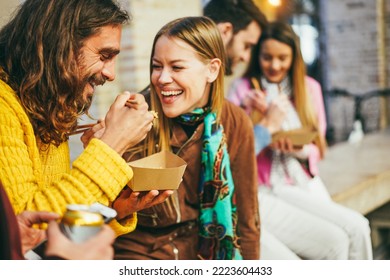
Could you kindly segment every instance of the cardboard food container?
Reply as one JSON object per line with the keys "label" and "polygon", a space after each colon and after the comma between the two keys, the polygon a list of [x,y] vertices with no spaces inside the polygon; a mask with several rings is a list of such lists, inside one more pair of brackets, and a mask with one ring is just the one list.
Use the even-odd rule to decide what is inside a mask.
{"label": "cardboard food container", "polygon": [[134,191],[166,190],[172,190],[178,188],[187,165],[183,159],[172,153],[167,151],[163,151],[141,159],[129,162],[128,165],[133,169],[133,177],[127,185]]}
{"label": "cardboard food container", "polygon": [[283,138],[290,138],[294,146],[302,146],[306,144],[312,143],[316,136],[317,136],[317,132],[309,128],[300,128],[298,129],[291,130],[285,131],[281,131],[276,133],[272,135],[272,143],[274,143],[280,139]]}

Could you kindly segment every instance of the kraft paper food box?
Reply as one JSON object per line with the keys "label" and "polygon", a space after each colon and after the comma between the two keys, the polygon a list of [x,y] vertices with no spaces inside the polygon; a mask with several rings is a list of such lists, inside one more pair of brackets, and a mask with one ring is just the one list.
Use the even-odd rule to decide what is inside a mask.
{"label": "kraft paper food box", "polygon": [[317,136],[317,132],[309,128],[301,128],[292,130],[284,131],[280,131],[272,135],[272,144],[282,138],[290,138],[294,146],[302,146],[306,144],[312,143],[316,136]]}
{"label": "kraft paper food box", "polygon": [[132,169],[134,174],[132,180],[127,185],[134,191],[164,190],[172,190],[178,188],[187,165],[183,159],[171,152],[163,151],[141,159],[129,162],[127,163]]}

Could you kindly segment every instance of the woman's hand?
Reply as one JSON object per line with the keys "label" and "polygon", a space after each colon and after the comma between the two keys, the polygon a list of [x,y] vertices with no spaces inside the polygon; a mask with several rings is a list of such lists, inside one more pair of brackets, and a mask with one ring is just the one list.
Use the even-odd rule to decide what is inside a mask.
{"label": "woman's hand", "polygon": [[281,151],[283,153],[296,153],[300,152],[303,148],[303,146],[302,145],[298,146],[294,145],[293,144],[290,138],[280,138],[279,140],[274,143],[273,143],[270,145],[273,149]]}
{"label": "woman's hand", "polygon": [[263,114],[265,114],[267,110],[268,107],[266,99],[265,94],[262,90],[251,89],[248,93],[243,101],[243,106],[251,112],[254,111],[258,111]]}
{"label": "woman's hand", "polygon": [[22,251],[24,255],[28,251],[36,246],[46,238],[46,231],[42,229],[34,228],[33,225],[38,224],[46,223],[59,218],[59,215],[55,213],[39,211],[39,212],[25,211],[18,215],[17,214],[17,219],[20,231],[21,240],[22,246]]}
{"label": "woman's hand", "polygon": [[108,226],[104,224],[101,231],[83,243],[74,243],[69,239],[60,231],[59,226],[56,222],[50,222],[47,232],[48,241],[46,247],[45,255],[49,257],[52,256],[74,260],[106,260],[113,259],[114,251],[112,245],[115,239],[115,235],[112,229]]}
{"label": "woman's hand", "polygon": [[152,190],[148,192],[133,192],[129,187],[125,187],[123,190],[113,203],[112,207],[117,211],[117,215],[116,219],[120,220],[133,213],[153,206],[161,203],[165,201],[169,196],[173,194],[173,190],[167,190],[160,192],[157,190]]}
{"label": "woman's hand", "polygon": [[283,94],[280,94],[270,103],[264,116],[259,124],[269,129],[270,134],[274,134],[276,132],[280,131],[280,130],[285,119],[287,114],[288,109],[290,105],[287,95]]}

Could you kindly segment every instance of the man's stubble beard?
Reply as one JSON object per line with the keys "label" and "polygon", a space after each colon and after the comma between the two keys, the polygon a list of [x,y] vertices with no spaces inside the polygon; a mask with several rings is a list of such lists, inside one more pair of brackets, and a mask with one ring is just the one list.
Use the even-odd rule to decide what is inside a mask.
{"label": "man's stubble beard", "polygon": [[76,102],[79,115],[87,114],[88,115],[89,114],[89,110],[93,102],[93,98],[95,94],[95,92],[91,95],[86,95],[88,96],[84,97],[84,90],[88,84],[92,82],[95,84],[95,89],[96,91],[96,87],[102,85],[106,82],[106,78],[103,77],[99,77],[97,73],[93,75],[87,75],[83,80],[81,87],[83,89],[81,94],[77,95],[80,97]]}
{"label": "man's stubble beard", "polygon": [[234,37],[229,40],[230,41],[226,44],[225,49],[226,57],[225,74],[227,76],[229,76],[233,74],[233,56],[231,55],[230,54],[229,50],[233,48],[233,45]]}
{"label": "man's stubble beard", "polygon": [[232,59],[229,57],[227,57],[226,62],[225,71],[225,75],[228,76],[229,76],[233,74],[232,67]]}

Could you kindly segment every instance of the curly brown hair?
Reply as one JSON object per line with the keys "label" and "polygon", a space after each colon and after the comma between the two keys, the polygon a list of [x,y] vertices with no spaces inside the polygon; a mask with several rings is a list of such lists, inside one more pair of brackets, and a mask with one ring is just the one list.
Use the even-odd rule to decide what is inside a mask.
{"label": "curly brown hair", "polygon": [[77,124],[77,119],[80,115],[80,109],[84,106],[82,98],[83,83],[79,65],[80,50],[86,39],[99,33],[101,27],[109,25],[117,26],[127,23],[130,18],[128,13],[120,8],[119,4],[112,0],[27,0],[17,9],[9,23],[0,30],[0,78],[10,85],[18,96],[31,121],[35,133],[43,143],[59,145],[68,139],[67,133],[73,130]]}

